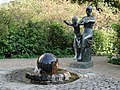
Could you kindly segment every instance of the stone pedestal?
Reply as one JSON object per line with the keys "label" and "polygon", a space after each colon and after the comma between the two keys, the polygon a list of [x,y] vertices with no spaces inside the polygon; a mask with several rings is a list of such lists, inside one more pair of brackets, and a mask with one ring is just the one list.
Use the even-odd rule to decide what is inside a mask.
{"label": "stone pedestal", "polygon": [[85,69],[89,68],[93,66],[93,62],[92,61],[88,62],[80,62],[76,61],[72,63],[71,62],[70,67],[76,68],[80,68]]}
{"label": "stone pedestal", "polygon": [[82,49],[81,56],[82,54],[81,58],[82,56],[81,60],[76,60],[79,62],[91,62],[91,49],[92,51],[91,47],[89,48]]}

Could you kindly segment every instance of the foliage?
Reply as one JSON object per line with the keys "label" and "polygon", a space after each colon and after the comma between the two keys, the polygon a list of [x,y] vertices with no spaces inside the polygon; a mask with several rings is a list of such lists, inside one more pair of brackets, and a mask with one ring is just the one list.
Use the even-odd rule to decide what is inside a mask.
{"label": "foliage", "polygon": [[[0,7],[0,34],[1,32],[0,39],[0,58],[23,58],[21,57],[28,58],[35,57],[44,53],[47,52],[53,53],[58,56],[61,57],[72,55],[74,54],[73,45],[73,41],[74,35],[73,30],[71,33],[71,30],[66,30],[69,29],[64,26],[66,25],[62,23],[64,19],[69,20],[71,20],[71,17],[74,15],[81,17],[85,15],[85,10],[86,6],[80,6],[76,4],[72,4],[68,2],[61,2],[61,0],[28,0],[20,0],[21,2],[18,2],[19,0],[16,1],[12,1],[11,3],[1,6]],[[94,37],[93,54],[96,55],[111,54],[109,53],[113,52],[114,32],[101,30],[95,30],[94,33]],[[100,22],[95,25],[97,28],[98,26],[102,27],[101,22],[102,21],[103,26],[108,25],[106,19],[113,21],[114,17],[110,12],[110,16],[107,11],[107,14],[103,13],[101,14],[97,11],[95,14],[96,20],[96,22]],[[119,16],[115,16],[116,18]],[[26,2],[22,2],[22,1],[24,1]],[[103,19],[104,16],[104,21]]]}
{"label": "foliage", "polygon": [[0,37],[4,36],[5,32],[8,32],[6,31],[8,27],[7,25],[9,22],[9,15],[7,15],[7,13],[3,10],[1,10],[0,13],[0,33],[1,33]]}
{"label": "foliage", "polygon": [[94,39],[93,50],[93,54],[99,55],[103,55],[107,54],[105,55],[112,53],[113,51],[113,46],[114,48],[113,43],[115,40],[114,35],[115,37],[115,32],[111,30],[112,31],[104,30],[94,30]]}
{"label": "foliage", "polygon": [[120,11],[120,1],[118,0],[111,0],[113,1],[110,0],[71,0],[72,3],[76,3],[77,2],[79,4],[86,3],[86,1],[87,1],[89,5],[90,3],[95,6],[97,10],[99,10],[98,3],[100,2],[107,3],[109,7],[110,6],[111,8],[111,6],[119,9]]}
{"label": "foliage", "polygon": [[114,43],[114,54],[117,56],[115,57],[112,52],[110,55],[109,53],[108,58],[108,62],[114,64],[120,65],[120,25],[118,24],[113,24],[112,26],[116,33],[116,37]]}
{"label": "foliage", "polygon": [[[73,50],[72,46],[73,40],[73,32],[66,31],[64,26],[54,20],[41,19],[37,19],[37,21],[35,18],[37,14],[30,14],[34,11],[28,11],[27,8],[25,10],[25,6],[27,6],[27,5],[19,3],[20,2],[12,2],[7,6],[6,4],[0,11],[0,17],[2,17],[0,22],[1,28],[0,30],[1,34],[5,34],[0,37],[0,58],[23,58],[21,57],[28,58],[35,57],[36,55],[40,55],[46,52],[54,53],[55,55],[60,57],[61,56],[73,55]],[[24,13],[23,11],[24,9]]]}
{"label": "foliage", "polygon": [[96,54],[99,52],[103,51],[104,44],[103,46],[104,42],[104,35],[102,31],[94,30],[94,42],[93,49],[93,53]]}
{"label": "foliage", "polygon": [[66,55],[71,55],[73,52],[70,53],[69,51],[73,51],[70,49],[72,49],[70,45],[71,45],[72,41],[70,40],[68,40],[66,39],[70,37],[68,36],[66,36],[65,32],[62,26],[59,24],[55,22],[49,22],[45,20],[44,21],[34,22],[30,20],[23,26],[19,26],[14,28],[12,27],[9,28],[9,32],[4,36],[1,38],[0,43],[1,43],[0,46],[1,51],[0,53],[2,57],[9,58],[17,58],[15,57],[22,58],[20,57],[28,58],[33,57],[37,55],[40,55],[46,52],[54,53],[55,55],[59,56],[63,55],[61,54],[68,56]]}
{"label": "foliage", "polygon": [[109,0],[104,0],[104,3],[107,3],[109,7],[110,6],[111,6],[119,9],[120,11],[120,1],[118,0],[111,0],[113,1]]}
{"label": "foliage", "polygon": [[113,29],[115,30],[116,34],[116,39],[114,43],[115,51],[118,59],[119,57],[120,59],[120,24],[113,24]]}
{"label": "foliage", "polygon": [[120,59],[114,58],[112,58],[112,59],[107,62],[114,64],[119,65],[120,65]]}

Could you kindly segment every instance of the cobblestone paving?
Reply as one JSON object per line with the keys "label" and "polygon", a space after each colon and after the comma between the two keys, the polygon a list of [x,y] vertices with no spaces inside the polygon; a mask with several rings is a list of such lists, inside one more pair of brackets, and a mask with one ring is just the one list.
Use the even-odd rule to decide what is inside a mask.
{"label": "cobblestone paving", "polygon": [[[0,90],[120,90],[120,81],[113,78],[107,76],[99,75],[96,74],[91,72],[81,71],[80,69],[68,68],[63,68],[69,70],[78,74],[83,77],[81,77],[81,78],[71,83],[66,84],[52,85],[40,85],[26,84],[22,83],[10,82],[6,80],[5,75],[6,74],[11,72],[11,69],[0,69]],[[12,70],[14,70],[13,68]]]}
{"label": "cobblestone paving", "polygon": [[[78,74],[81,78],[71,83],[55,85],[42,85],[26,84],[22,83],[12,82],[7,81],[6,77],[4,76],[8,73],[9,73],[14,70],[29,67],[34,67],[35,63],[32,62],[35,60],[29,60],[29,62],[24,60],[14,60],[16,61],[10,60],[0,61],[0,90],[120,90],[120,66],[116,66],[112,65],[106,63],[106,59],[102,57],[96,58],[95,56],[93,63],[94,61],[94,67],[87,69],[83,70],[83,69],[72,68],[68,67],[69,64],[71,62],[72,62],[72,59],[66,58],[71,61],[68,63],[66,59],[62,61],[62,59],[60,62],[61,66],[65,69]],[[26,66],[26,62],[28,62],[27,64]]]}

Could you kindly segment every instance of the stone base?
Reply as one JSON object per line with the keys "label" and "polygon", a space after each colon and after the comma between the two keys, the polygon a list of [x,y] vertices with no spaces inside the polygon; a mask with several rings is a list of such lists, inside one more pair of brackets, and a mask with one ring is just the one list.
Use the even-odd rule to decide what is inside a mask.
{"label": "stone base", "polygon": [[92,61],[88,62],[80,62],[76,61],[72,63],[71,62],[70,67],[76,68],[80,68],[85,69],[89,68],[93,66],[93,62]]}

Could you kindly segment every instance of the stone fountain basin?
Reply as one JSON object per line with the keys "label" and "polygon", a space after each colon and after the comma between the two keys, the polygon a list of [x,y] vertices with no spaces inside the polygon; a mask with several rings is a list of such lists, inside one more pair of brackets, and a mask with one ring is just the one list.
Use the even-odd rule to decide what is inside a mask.
{"label": "stone fountain basin", "polygon": [[[32,74],[34,74],[33,70],[34,72],[34,68],[26,68],[22,69],[18,69],[13,71],[8,74],[6,74],[7,81],[11,82],[15,82],[29,84],[35,84],[44,85],[53,84],[51,85],[58,84],[64,84],[69,83],[75,81],[81,77],[76,74],[72,72],[70,72],[71,76],[69,80],[65,80],[62,82],[56,83],[48,82],[50,83],[46,82],[43,82],[45,83],[38,81],[32,81],[31,83],[31,80],[27,79],[25,76],[26,73],[28,72]],[[57,74],[63,73],[67,71],[68,72],[67,70],[59,68],[57,71]]]}

